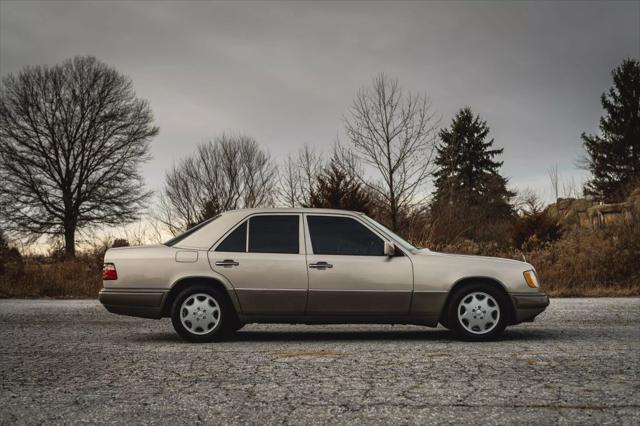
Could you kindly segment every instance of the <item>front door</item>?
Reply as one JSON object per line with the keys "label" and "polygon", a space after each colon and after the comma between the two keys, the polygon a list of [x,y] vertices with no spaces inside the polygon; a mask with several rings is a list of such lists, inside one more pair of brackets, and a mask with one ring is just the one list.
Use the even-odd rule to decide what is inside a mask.
{"label": "front door", "polygon": [[384,239],[361,221],[352,216],[340,215],[304,214],[308,232],[308,248],[307,263],[309,278],[309,292],[307,310],[308,315],[327,315],[346,316],[353,315],[389,316],[409,315],[413,287],[413,275],[411,262],[407,256],[401,254],[391,257],[384,255]]}
{"label": "front door", "polygon": [[305,259],[301,214],[259,214],[250,217],[230,231],[209,254],[209,260],[214,270],[227,278],[235,289],[243,313],[249,315],[295,315],[304,314],[308,287],[307,269]]}

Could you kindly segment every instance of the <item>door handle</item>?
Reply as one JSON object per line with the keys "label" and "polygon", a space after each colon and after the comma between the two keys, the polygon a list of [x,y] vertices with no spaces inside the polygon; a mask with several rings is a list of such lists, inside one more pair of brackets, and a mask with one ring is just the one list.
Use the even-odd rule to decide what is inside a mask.
{"label": "door handle", "polygon": [[222,261],[216,261],[215,264],[217,266],[227,267],[238,266],[239,264],[239,262],[235,261],[232,259],[226,259]]}
{"label": "door handle", "polygon": [[329,269],[333,267],[333,265],[323,261],[315,263],[313,263],[309,264],[309,268],[321,269],[322,270],[329,268]]}

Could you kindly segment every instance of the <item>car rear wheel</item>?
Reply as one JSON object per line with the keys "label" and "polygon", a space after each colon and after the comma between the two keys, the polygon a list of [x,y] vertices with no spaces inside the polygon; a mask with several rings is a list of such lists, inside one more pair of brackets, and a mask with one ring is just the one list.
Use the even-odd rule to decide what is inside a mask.
{"label": "car rear wheel", "polygon": [[196,342],[208,342],[218,340],[228,333],[234,331],[234,317],[226,297],[217,289],[206,286],[194,286],[186,289],[179,294],[173,304],[171,317],[174,328],[178,335],[189,341]]}
{"label": "car rear wheel", "polygon": [[464,286],[453,294],[449,302],[446,322],[458,335],[467,340],[490,340],[501,334],[506,326],[508,313],[507,306],[508,300],[503,292],[490,285],[482,283],[475,283]]}

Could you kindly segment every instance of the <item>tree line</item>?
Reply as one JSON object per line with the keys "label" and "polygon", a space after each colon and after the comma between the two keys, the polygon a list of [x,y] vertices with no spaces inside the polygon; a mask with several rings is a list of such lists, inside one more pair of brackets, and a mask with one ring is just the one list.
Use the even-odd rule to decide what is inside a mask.
{"label": "tree line", "polygon": [[[263,206],[320,207],[363,211],[407,238],[417,241],[444,242],[458,239],[491,240],[512,225],[518,214],[514,200],[517,194],[508,189],[508,180],[500,172],[503,148],[495,146],[488,124],[468,106],[460,109],[447,126],[442,127],[426,94],[405,92],[395,78],[379,73],[369,86],[358,90],[344,118],[345,141],[336,141],[331,152],[325,153],[306,146],[279,164],[250,135],[223,133],[202,144],[166,172],[164,186],[153,209],[155,216],[175,235],[225,210]],[[150,142],[158,133],[149,104],[136,96],[131,79],[92,56],[72,58],[58,65],[30,67],[5,77],[0,86],[0,226],[10,237],[38,239],[43,235],[64,236],[66,256],[74,257],[76,231],[98,225],[121,225],[137,220],[150,207],[152,194],[146,189],[139,167],[150,158]],[[604,112],[597,135],[582,135],[590,178],[584,188],[584,195],[608,202],[623,200],[640,182],[640,61],[626,58],[613,72],[613,87],[600,98]]]}

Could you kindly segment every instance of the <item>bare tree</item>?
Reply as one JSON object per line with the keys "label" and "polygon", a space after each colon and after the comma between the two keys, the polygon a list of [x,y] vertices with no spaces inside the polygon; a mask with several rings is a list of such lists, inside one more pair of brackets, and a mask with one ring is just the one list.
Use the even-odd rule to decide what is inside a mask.
{"label": "bare tree", "polygon": [[580,196],[580,192],[579,188],[584,185],[576,182],[573,176],[568,180],[562,178],[559,173],[557,164],[547,170],[551,185],[556,205],[560,197],[575,198]]}
{"label": "bare tree", "polygon": [[289,207],[296,207],[309,204],[312,190],[318,176],[322,172],[323,166],[322,156],[312,147],[306,145],[299,150],[296,157],[289,155],[285,161],[281,171],[279,182],[279,202]]}
{"label": "bare tree", "polygon": [[281,169],[279,176],[279,189],[278,193],[280,203],[287,207],[296,207],[300,205],[301,195],[301,175],[299,165],[296,159],[292,155],[288,155]]}
{"label": "bare tree", "polygon": [[526,214],[538,214],[543,210],[544,206],[538,195],[535,190],[530,188],[526,188],[518,193],[515,199],[515,207],[519,214],[523,215]]}
{"label": "bare tree", "polygon": [[559,191],[560,179],[557,162],[553,167],[550,167],[547,171],[550,181],[555,202],[556,204],[559,200],[560,195]]}
{"label": "bare tree", "polygon": [[361,173],[354,170],[354,175],[359,177],[362,183],[380,195],[387,206],[390,225],[393,230],[398,230],[399,215],[415,204],[421,188],[430,175],[432,158],[435,146],[437,121],[431,112],[430,104],[425,94],[403,94],[397,80],[391,78],[384,74],[380,74],[374,79],[372,87],[360,90],[357,94],[350,110],[350,117],[345,119],[346,134],[351,144],[352,161],[346,160],[345,164],[356,164],[360,162],[376,171],[380,180],[377,184],[371,182]]}
{"label": "bare tree", "polygon": [[568,198],[576,198],[580,196],[580,188],[584,186],[584,184],[577,183],[573,176],[568,180],[562,180],[563,195]]}
{"label": "bare tree", "polygon": [[75,231],[93,224],[123,224],[135,220],[150,195],[145,189],[139,166],[149,158],[149,141],[159,131],[153,124],[152,112],[147,102],[136,98],[131,80],[93,57],[75,57],[59,65],[30,67],[4,78],[0,92],[0,179],[3,188],[0,194],[1,219],[7,231],[19,237],[28,236],[35,240],[44,234],[64,235],[66,256],[75,256]]}
{"label": "bare tree", "polygon": [[240,208],[249,208],[273,204],[277,171],[268,153],[262,150],[254,139],[246,136],[236,136],[224,134],[223,135],[199,146],[194,154],[179,162],[165,176],[165,187],[160,195],[159,210],[159,218],[174,235],[224,211]]}
{"label": "bare tree", "polygon": [[314,185],[318,176],[323,170],[323,163],[321,155],[313,148],[307,145],[306,145],[298,152],[298,162],[301,172],[301,198],[300,203],[305,205],[309,204]]}

